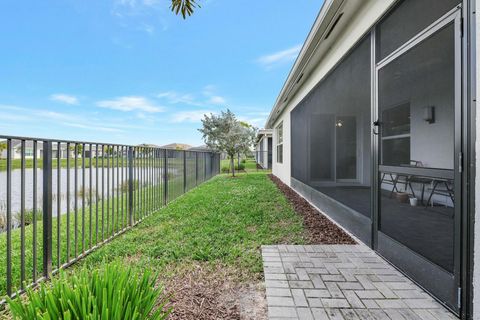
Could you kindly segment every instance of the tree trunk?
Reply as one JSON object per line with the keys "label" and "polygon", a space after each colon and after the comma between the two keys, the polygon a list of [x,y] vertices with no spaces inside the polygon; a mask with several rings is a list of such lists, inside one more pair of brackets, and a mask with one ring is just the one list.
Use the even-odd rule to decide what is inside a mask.
{"label": "tree trunk", "polygon": [[234,155],[230,155],[231,168],[232,172],[232,177],[236,176],[235,175],[234,160]]}

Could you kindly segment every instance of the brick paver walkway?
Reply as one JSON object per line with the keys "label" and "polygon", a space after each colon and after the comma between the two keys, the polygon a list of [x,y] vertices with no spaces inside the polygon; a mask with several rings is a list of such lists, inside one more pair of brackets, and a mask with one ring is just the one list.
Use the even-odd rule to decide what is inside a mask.
{"label": "brick paver walkway", "polygon": [[269,319],[412,319],[431,320],[458,319],[416,285],[379,257],[375,252],[363,245],[317,245],[305,246],[280,245],[262,247]]}

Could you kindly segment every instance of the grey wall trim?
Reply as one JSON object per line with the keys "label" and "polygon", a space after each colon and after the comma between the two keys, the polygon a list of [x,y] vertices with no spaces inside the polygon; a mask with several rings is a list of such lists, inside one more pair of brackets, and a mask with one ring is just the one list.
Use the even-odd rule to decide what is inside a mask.
{"label": "grey wall trim", "polygon": [[291,180],[291,185],[293,189],[317,207],[321,211],[354,235],[367,245],[371,247],[372,233],[372,224],[371,220],[360,213],[346,206],[313,188],[292,177]]}
{"label": "grey wall trim", "polygon": [[462,319],[473,319],[473,303],[474,299],[473,290],[474,254],[475,204],[476,153],[475,147],[476,135],[476,91],[476,9],[476,0],[463,0],[462,17],[463,15],[463,58],[462,75],[464,84],[462,89],[464,120],[464,158],[467,163],[463,165],[466,169],[464,175],[464,187],[462,191],[462,195],[464,199],[462,211],[463,218],[462,239],[462,266],[461,283],[464,290],[462,290],[462,306],[461,311]]}

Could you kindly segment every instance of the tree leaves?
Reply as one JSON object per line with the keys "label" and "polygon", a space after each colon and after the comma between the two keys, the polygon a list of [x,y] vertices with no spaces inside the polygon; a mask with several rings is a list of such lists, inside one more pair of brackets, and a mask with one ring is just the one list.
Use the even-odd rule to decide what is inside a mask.
{"label": "tree leaves", "polygon": [[175,13],[176,15],[181,14],[184,19],[188,16],[191,16],[196,8],[202,7],[198,4],[197,0],[172,0],[171,9],[171,11]]}
{"label": "tree leaves", "polygon": [[[254,143],[256,134],[256,128],[244,122],[238,120],[233,113],[228,109],[224,112],[223,110],[219,116],[213,114],[205,116],[202,120],[203,128],[198,130],[203,134],[203,139],[208,147],[218,152],[225,152],[232,160],[235,155],[242,153],[244,154],[250,151],[250,149]],[[232,173],[234,172],[232,167]]]}

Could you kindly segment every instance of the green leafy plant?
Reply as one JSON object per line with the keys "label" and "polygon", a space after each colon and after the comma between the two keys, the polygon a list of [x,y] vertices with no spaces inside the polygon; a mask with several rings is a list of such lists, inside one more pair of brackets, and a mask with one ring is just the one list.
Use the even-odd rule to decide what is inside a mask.
{"label": "green leafy plant", "polygon": [[239,165],[238,163],[235,167],[236,170],[243,170],[245,169],[245,165],[241,163]]}
{"label": "green leafy plant", "polygon": [[[24,225],[27,226],[33,224],[34,218],[35,217],[37,221],[41,221],[43,218],[43,214],[42,210],[38,209],[35,215],[33,209],[29,209],[31,210],[26,210],[24,214]],[[19,224],[21,221],[21,212],[15,212],[14,217],[17,221]],[[2,224],[0,220],[0,222],[0,227]]]}
{"label": "green leafy plant", "polygon": [[230,168],[228,166],[224,166],[221,168],[221,172],[224,173],[228,173],[230,172]]}
{"label": "green leafy plant", "polygon": [[203,140],[210,149],[220,153],[225,152],[228,156],[230,163],[232,176],[235,176],[235,157],[250,152],[250,149],[253,145],[256,138],[256,128],[244,122],[238,120],[234,114],[228,109],[225,111],[221,111],[221,115],[216,115],[212,114],[204,116],[202,120],[202,128],[197,130],[202,133]]}
{"label": "green leafy plant", "polygon": [[[129,191],[129,183],[130,182],[126,181],[121,184],[120,191],[123,193],[125,193]],[[139,182],[138,180],[134,180],[133,183],[133,190],[138,190],[139,188]]]}
{"label": "green leafy plant", "polygon": [[95,320],[146,319],[162,320],[166,319],[171,310],[165,310],[165,306],[168,301],[163,295],[163,289],[154,286],[157,278],[147,271],[142,274],[130,268],[123,267],[120,263],[110,263],[100,269],[92,271],[85,268],[70,276],[65,272],[61,272],[58,278],[48,284],[42,283],[39,290],[27,289],[27,299],[16,299],[6,298],[12,314],[15,319],[62,319],[66,320],[75,319]]}

